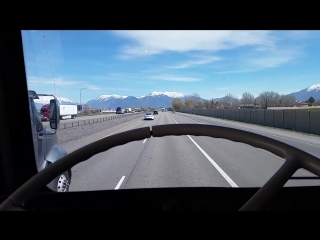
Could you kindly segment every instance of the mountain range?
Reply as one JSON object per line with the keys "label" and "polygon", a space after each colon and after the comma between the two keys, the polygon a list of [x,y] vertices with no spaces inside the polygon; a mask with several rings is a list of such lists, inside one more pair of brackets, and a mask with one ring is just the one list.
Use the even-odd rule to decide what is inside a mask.
{"label": "mountain range", "polygon": [[[114,109],[117,107],[158,107],[156,108],[165,107],[170,107],[174,98],[178,98],[182,100],[186,97],[191,97],[190,95],[186,95],[182,93],[176,92],[164,92],[155,91],[145,96],[137,96],[139,97],[131,96],[124,96],[115,94],[107,95],[102,95],[95,99],[90,100],[86,104],[91,107],[98,108],[109,108]],[[311,96],[316,99],[320,99],[320,83],[318,84],[314,84],[309,87],[304,89],[300,91],[289,94],[295,96],[297,101],[304,101],[310,98]],[[41,96],[40,99],[36,100],[35,101],[37,108],[40,109],[44,104],[48,104],[53,97],[45,97]],[[60,104],[80,104],[70,100],[66,98],[58,98]],[[222,101],[223,97],[221,98],[214,98],[213,101]],[[200,98],[201,102],[206,99]]]}
{"label": "mountain range", "polygon": [[301,91],[289,94],[295,96],[297,101],[305,101],[312,97],[317,100],[318,99],[320,99],[320,83],[316,84],[314,84],[309,87],[302,90]]}
{"label": "mountain range", "polygon": [[[187,95],[181,93],[175,92],[161,92],[155,91],[145,96],[138,97],[132,96],[111,95],[102,95],[97,98],[90,101],[85,104],[95,108],[105,108],[128,107],[137,107],[137,108],[141,107],[145,108],[150,107],[156,107],[158,108],[163,107],[167,108],[171,106],[174,98],[184,99]],[[200,99],[203,100],[205,99]]]}

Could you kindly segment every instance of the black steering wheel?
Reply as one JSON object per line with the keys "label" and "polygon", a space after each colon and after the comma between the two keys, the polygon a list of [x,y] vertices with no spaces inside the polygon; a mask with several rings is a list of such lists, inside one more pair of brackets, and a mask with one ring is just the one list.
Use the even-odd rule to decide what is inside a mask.
{"label": "black steering wheel", "polygon": [[244,211],[263,210],[267,204],[285,184],[289,179],[298,169],[303,168],[319,176],[320,176],[320,159],[303,151],[279,141],[253,133],[225,127],[200,124],[168,124],[142,128],[131,130],[106,137],[81,148],[71,153],[57,161],[35,175],[19,188],[0,205],[0,210],[4,211],[15,210],[25,210],[24,207],[29,200],[43,187],[53,180],[57,176],[83,161],[87,160],[98,153],[106,151],[114,147],[126,144],[130,142],[152,137],[177,136],[187,135],[200,136],[206,136],[216,138],[220,138],[243,143],[259,148],[264,149],[286,160],[279,170],[260,188],[252,198],[247,201],[240,211]]}

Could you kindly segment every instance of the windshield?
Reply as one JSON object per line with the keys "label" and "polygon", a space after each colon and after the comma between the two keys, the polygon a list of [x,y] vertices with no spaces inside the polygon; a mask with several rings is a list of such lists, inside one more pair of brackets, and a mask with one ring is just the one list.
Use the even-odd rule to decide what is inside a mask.
{"label": "windshield", "polygon": [[[22,32],[28,89],[40,94],[54,94],[60,103],[60,126],[56,134],[58,145],[69,153],[86,145],[114,134],[138,128],[169,124],[205,124],[223,126],[252,132],[278,140],[320,157],[320,111],[319,48],[320,31],[67,31],[57,31],[30,30]],[[264,150],[228,140],[197,136],[167,136],[169,137],[144,139],[111,149],[73,167],[70,191],[90,191],[94,190],[174,187],[261,187],[283,164],[284,160]],[[41,145],[34,139],[36,158],[38,162],[53,148],[49,139]],[[290,179],[285,186],[305,186],[320,185],[320,179]],[[41,96],[34,101],[38,110],[52,98]],[[309,177],[314,175],[305,170],[298,170],[294,176]],[[43,127],[50,128],[49,121],[42,121]],[[147,119],[143,115],[152,115],[158,113]],[[70,104],[79,105],[75,109]]]}

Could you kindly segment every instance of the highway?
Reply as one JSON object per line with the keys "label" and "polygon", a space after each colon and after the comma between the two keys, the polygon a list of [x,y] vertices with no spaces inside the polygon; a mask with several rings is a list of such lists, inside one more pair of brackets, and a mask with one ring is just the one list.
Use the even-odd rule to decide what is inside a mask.
{"label": "highway", "polygon": [[[69,191],[82,191],[115,189],[177,187],[261,187],[283,164],[284,160],[266,151],[249,146],[241,143],[237,143],[222,139],[216,139],[207,137],[183,136],[169,136],[169,137],[145,139],[114,148],[106,152],[95,155],[87,161],[72,167],[73,176]],[[193,123],[200,123],[220,125],[232,123],[220,119],[216,121],[212,118],[195,116],[185,114],[166,112],[160,112],[153,121],[144,121],[140,117],[80,139],[63,144],[63,148],[70,152],[108,135],[136,128],[166,124]],[[298,133],[286,133],[285,131],[273,130],[261,127],[258,129],[254,126],[244,125],[247,129],[274,137],[281,141],[294,145],[313,154],[320,153],[320,144],[313,139],[307,141],[305,135]],[[285,186],[305,186],[320,185],[320,180],[289,180]],[[295,176],[315,176],[303,169],[296,171]],[[234,128],[244,127],[235,122]],[[277,136],[271,136],[271,132],[276,131]]]}

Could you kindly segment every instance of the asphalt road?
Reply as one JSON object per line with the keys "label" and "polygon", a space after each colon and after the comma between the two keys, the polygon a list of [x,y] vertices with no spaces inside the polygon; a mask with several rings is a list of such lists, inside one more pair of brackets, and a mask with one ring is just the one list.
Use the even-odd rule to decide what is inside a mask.
{"label": "asphalt road", "polygon": [[[95,155],[87,161],[74,166],[70,191],[84,191],[114,189],[176,187],[261,187],[283,164],[284,160],[268,152],[241,143],[237,143],[226,140],[206,137],[184,136],[170,136],[161,138],[153,138],[129,143],[112,149],[106,152]],[[193,123],[197,121],[207,124],[224,124],[220,119],[218,123],[207,117],[192,116],[185,114],[171,114],[171,112],[160,112],[154,121],[145,121],[141,119],[135,119],[74,141],[61,145],[70,152],[110,134],[141,127],[166,124]],[[299,133],[293,133],[289,136],[278,130],[276,136],[278,140],[293,144],[306,151],[314,153],[320,152],[320,144],[305,140]],[[320,185],[320,180],[289,180],[285,186],[303,186]],[[264,128],[258,130],[249,125],[245,127],[254,131],[258,131],[262,134],[270,134],[270,129]],[[305,170],[298,170],[293,176],[315,176]],[[236,123],[234,127],[239,127]]]}

